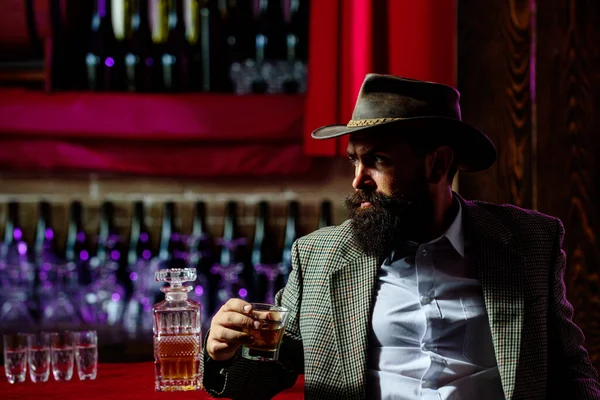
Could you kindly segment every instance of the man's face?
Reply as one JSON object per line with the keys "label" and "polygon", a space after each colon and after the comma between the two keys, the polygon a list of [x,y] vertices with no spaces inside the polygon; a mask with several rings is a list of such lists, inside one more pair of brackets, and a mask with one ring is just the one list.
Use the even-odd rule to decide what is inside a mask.
{"label": "man's face", "polygon": [[[414,194],[416,180],[421,180],[421,184],[425,180],[423,156],[418,156],[408,144],[400,142],[389,136],[380,135],[375,137],[361,136],[351,136],[347,150],[349,158],[354,167],[355,176],[352,185],[356,191],[375,192],[388,196],[401,195],[409,200]],[[362,206],[367,207],[368,203]]]}
{"label": "man's face", "polygon": [[431,203],[425,169],[425,158],[414,150],[410,145],[400,142],[392,136],[364,136],[352,135],[348,147],[348,155],[354,167],[355,176],[353,182],[355,193],[346,199],[346,206],[352,220],[353,231],[358,242],[365,252],[377,255],[390,251],[395,244],[409,236],[411,226],[430,217]]}

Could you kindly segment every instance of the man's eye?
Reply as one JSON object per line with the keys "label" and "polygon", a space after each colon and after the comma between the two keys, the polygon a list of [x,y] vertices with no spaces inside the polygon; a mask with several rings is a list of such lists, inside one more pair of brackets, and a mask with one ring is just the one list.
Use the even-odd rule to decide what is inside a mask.
{"label": "man's eye", "polygon": [[373,159],[374,162],[377,163],[383,163],[387,162],[387,159],[384,157],[378,156],[374,156]]}
{"label": "man's eye", "polygon": [[358,160],[357,158],[351,158],[353,157],[349,158],[349,161],[351,165],[355,166],[357,164]]}

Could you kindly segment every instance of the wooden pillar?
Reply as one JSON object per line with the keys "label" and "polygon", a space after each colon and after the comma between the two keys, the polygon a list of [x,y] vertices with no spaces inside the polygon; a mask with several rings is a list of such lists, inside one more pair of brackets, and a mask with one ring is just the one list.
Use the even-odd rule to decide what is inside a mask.
{"label": "wooden pillar", "polygon": [[464,197],[502,203],[510,203],[529,208],[534,206],[534,185],[531,132],[532,110],[530,77],[531,73],[531,12],[529,0],[460,0],[458,4],[458,42],[457,83],[461,96],[461,102],[464,120],[486,133],[496,145],[499,155],[498,162],[489,170],[477,173],[460,173],[459,190]]}
{"label": "wooden pillar", "polygon": [[600,370],[600,216],[598,212],[600,196],[600,135],[600,3],[596,0],[539,0],[537,13],[536,100],[537,106],[539,211],[560,217],[566,228],[566,235],[563,247],[566,252],[568,264],[565,278],[568,296],[576,311],[574,320],[583,330],[586,336],[587,346],[596,368]]}
{"label": "wooden pillar", "polygon": [[568,299],[573,303],[575,310],[574,321],[583,329],[587,340],[586,344],[596,368],[600,369],[600,234],[600,176],[598,172],[600,153],[600,2],[592,0],[463,0],[458,2],[458,88],[462,92],[463,119],[487,133],[497,146],[499,158],[495,166],[484,173],[460,173],[459,190],[466,198],[479,199],[531,208],[561,218],[567,230],[563,247],[567,255],[567,268],[565,278]]}

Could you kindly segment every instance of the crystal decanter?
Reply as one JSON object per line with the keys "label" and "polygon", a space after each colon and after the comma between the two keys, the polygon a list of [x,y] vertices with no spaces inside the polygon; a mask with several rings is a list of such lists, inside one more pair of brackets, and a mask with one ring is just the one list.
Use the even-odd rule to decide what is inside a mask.
{"label": "crystal decanter", "polygon": [[165,293],[165,300],[154,305],[153,312],[154,351],[155,363],[155,391],[184,391],[201,389],[200,357],[202,356],[201,305],[194,301],[188,299],[188,292],[192,290],[192,286],[182,286],[186,282],[193,282],[196,278],[196,271],[192,268],[177,269],[173,268],[157,270],[155,277],[157,281],[169,283],[160,290]]}

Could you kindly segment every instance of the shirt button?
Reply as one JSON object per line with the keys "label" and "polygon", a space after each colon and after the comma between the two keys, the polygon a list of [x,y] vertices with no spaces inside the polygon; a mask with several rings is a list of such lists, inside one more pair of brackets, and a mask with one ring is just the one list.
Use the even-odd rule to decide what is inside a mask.
{"label": "shirt button", "polygon": [[420,300],[421,304],[427,304],[431,303],[431,298],[427,296],[421,296]]}

